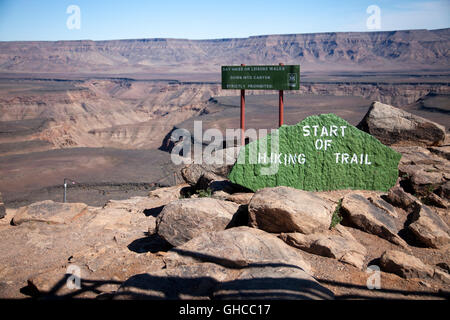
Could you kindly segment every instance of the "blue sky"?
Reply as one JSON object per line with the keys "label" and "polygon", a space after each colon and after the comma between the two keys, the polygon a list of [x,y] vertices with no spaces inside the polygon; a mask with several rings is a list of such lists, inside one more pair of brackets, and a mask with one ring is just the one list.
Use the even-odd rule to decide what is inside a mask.
{"label": "blue sky", "polygon": [[[450,0],[379,0],[359,1],[349,0],[342,1],[322,0],[304,1],[296,0],[256,1],[238,0],[207,1],[183,0],[143,1],[61,0],[43,1],[23,0],[0,0],[0,41],[25,40],[74,40],[85,39],[100,40],[142,38],[173,38],[206,39],[240,37],[246,37],[254,35],[343,31],[367,31],[366,22],[370,15],[365,10],[371,5],[377,5],[381,11],[381,30],[418,29],[434,29],[450,27]],[[65,12],[70,5],[77,5],[80,9],[80,29],[69,29],[65,23],[71,15]]]}

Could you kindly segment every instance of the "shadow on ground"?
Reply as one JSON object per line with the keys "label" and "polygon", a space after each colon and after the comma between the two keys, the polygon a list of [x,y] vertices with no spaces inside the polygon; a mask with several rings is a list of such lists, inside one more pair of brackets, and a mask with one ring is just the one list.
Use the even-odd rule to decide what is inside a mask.
{"label": "shadow on ground", "polygon": [[[380,300],[387,299],[407,299],[412,296],[421,298],[442,299],[450,299],[450,294],[446,292],[413,291],[384,288],[377,290],[377,296],[372,295],[374,291],[369,289],[365,286],[322,279],[316,279],[318,283],[301,275],[303,271],[299,266],[281,263],[254,263],[246,265],[241,262],[194,252],[176,249],[174,249],[180,255],[192,257],[200,261],[213,263],[230,268],[249,270],[251,268],[258,270],[266,270],[270,268],[276,268],[274,276],[258,277],[250,273],[249,277],[236,279],[228,281],[219,281],[209,276],[157,276],[145,273],[135,275],[124,282],[109,280],[99,280],[81,279],[81,288],[67,293],[66,283],[71,275],[67,274],[62,277],[52,289],[47,292],[40,292],[30,283],[20,291],[24,294],[39,299],[67,299],[82,298],[85,293],[92,293],[97,295],[97,299],[140,299],[159,300],[196,299],[215,299],[219,300],[236,299],[292,300],[335,299],[341,300],[352,299]],[[321,284],[341,288],[351,289],[356,293],[335,295]],[[290,269],[296,277],[277,277],[279,268]],[[122,285],[117,292],[105,292],[99,289],[105,285]],[[139,239],[129,245],[144,251],[136,242],[144,239]],[[382,297],[379,293],[389,295],[389,298]]]}

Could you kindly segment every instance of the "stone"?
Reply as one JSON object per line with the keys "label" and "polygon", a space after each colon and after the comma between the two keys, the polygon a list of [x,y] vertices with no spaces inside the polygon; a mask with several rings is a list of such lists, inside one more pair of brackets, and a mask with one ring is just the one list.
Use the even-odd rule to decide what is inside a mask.
{"label": "stone", "polygon": [[3,202],[2,195],[0,192],[0,219],[4,218],[6,215],[6,210]]}
{"label": "stone", "polygon": [[399,167],[399,171],[401,180],[400,185],[407,191],[421,196],[425,196],[431,192],[436,192],[441,198],[440,189],[450,178],[450,165],[449,161],[434,154],[422,147],[414,146],[416,147],[395,147],[393,148],[402,154],[402,158]]}
{"label": "stone", "polygon": [[406,192],[405,192],[403,188],[399,186],[394,186],[396,187],[391,188],[388,193],[386,197],[386,198],[392,205],[408,210],[414,203],[418,201],[418,199],[412,195]]}
{"label": "stone", "polygon": [[23,223],[32,221],[41,222],[52,224],[67,224],[79,218],[88,212],[88,206],[83,203],[61,203],[50,200],[45,200],[22,207],[18,209],[12,220],[12,225],[19,225]]}
{"label": "stone", "polygon": [[411,220],[414,221],[407,228],[413,233],[417,240],[428,247],[435,248],[441,248],[450,243],[450,238],[449,234],[450,230],[448,226],[436,212],[429,207],[423,204],[417,203],[412,214]]}
{"label": "stone", "polygon": [[388,272],[396,274],[402,277],[407,279],[414,278],[432,278],[434,274],[434,270],[432,267],[425,264],[419,259],[411,255],[404,253],[400,251],[392,250],[388,250],[381,256],[380,261],[380,266],[382,270]]}
{"label": "stone", "polygon": [[180,246],[172,249],[165,255],[164,260],[168,268],[178,265],[192,264],[202,262],[212,262],[230,268],[242,268],[250,266],[268,266],[272,265],[295,266],[300,268],[311,275],[311,267],[304,259],[299,250],[291,247],[275,236],[258,229],[243,226],[229,229],[223,231],[209,232],[204,233]]}
{"label": "stone", "polygon": [[437,146],[442,145],[445,139],[445,127],[433,122],[389,105],[378,102],[373,102],[367,113],[357,127],[377,138],[383,143],[387,145],[395,145],[410,146],[414,145],[427,146]]}
{"label": "stone", "polygon": [[226,199],[227,200],[240,204],[249,204],[249,203],[252,198],[254,194],[255,193],[239,193],[239,192],[227,196]]}
{"label": "stone", "polygon": [[[89,247],[73,254],[70,258],[70,263],[50,268],[42,272],[30,275],[27,279],[27,287],[34,297],[40,297],[73,296],[77,298],[95,298],[100,293],[108,293],[116,290],[120,287],[121,283],[134,274],[144,272],[151,269],[161,269],[163,265],[162,261],[157,260],[150,256],[133,252],[124,247],[117,246],[117,244],[104,244],[97,247]],[[74,271],[79,266],[80,284],[81,289],[68,288],[65,284],[70,275],[70,270]],[[94,282],[95,284],[95,290],[90,290]]]}
{"label": "stone", "polygon": [[233,216],[239,209],[239,205],[232,202],[209,198],[192,198],[173,201],[166,205],[158,217],[156,223],[157,223],[156,230],[157,234],[174,246],[178,246],[207,231],[215,231],[224,230],[232,220]]}
{"label": "stone", "polygon": [[329,290],[321,285],[312,277],[302,270],[298,268],[287,266],[268,266],[263,268],[257,267],[250,267],[243,270],[238,277],[230,281],[222,282],[214,292],[213,298],[220,300],[303,300],[325,300],[334,299],[334,294]]}
{"label": "stone", "polygon": [[445,173],[442,171],[431,165],[400,165],[399,168],[400,176],[403,177],[403,180],[407,181],[407,184],[414,193],[422,196],[426,195],[431,192],[432,192],[445,182]]}
{"label": "stone", "polygon": [[343,199],[341,208],[342,208],[344,214],[344,218],[349,220],[347,221],[364,231],[378,236],[400,246],[407,247],[406,242],[397,235],[400,229],[397,225],[395,218],[385,210],[377,206],[361,195],[356,193],[352,193],[345,196]]}
{"label": "stone", "polygon": [[432,147],[428,148],[429,151],[441,157],[447,159],[445,160],[450,160],[450,146],[446,145],[448,146],[438,147]]}
{"label": "stone", "polygon": [[398,215],[396,210],[394,206],[384,200],[380,197],[376,196],[378,197],[368,197],[367,199],[375,206],[381,209],[387,213],[395,218],[398,218]]}
{"label": "stone", "polygon": [[450,284],[450,275],[446,272],[436,268],[437,269],[434,269],[433,279],[435,279],[442,282],[443,283],[448,284],[446,285]]}
{"label": "stone", "polygon": [[273,188],[265,188],[257,191],[252,198],[249,204],[249,225],[256,228],[269,232],[275,233],[286,232],[298,232],[306,234],[314,233],[318,230],[325,230],[330,227],[332,214],[336,206],[330,201],[321,198],[311,192],[281,186]]}
{"label": "stone", "polygon": [[398,175],[398,165],[401,155],[383,144],[370,135],[358,129],[334,114],[324,114],[308,117],[296,125],[284,125],[270,134],[256,141],[251,142],[242,148],[237,161],[228,177],[233,182],[254,191],[267,187],[286,186],[308,191],[321,191],[345,189],[375,190],[386,191],[395,185]]}
{"label": "stone", "polygon": [[213,152],[211,156],[204,157],[202,164],[195,163],[187,165],[181,169],[181,173],[183,178],[186,182],[192,186],[196,186],[200,178],[204,175],[210,176],[208,178],[215,177],[211,180],[220,180],[226,177],[229,173],[233,164],[235,163],[239,151],[239,147],[230,147],[232,148],[221,149]]}
{"label": "stone", "polygon": [[322,233],[317,233],[306,235],[299,233],[281,233],[280,238],[288,244],[292,246],[313,254],[333,258],[337,260],[354,266],[362,270],[364,265],[365,259],[367,252],[366,248],[359,243],[343,226],[338,225],[332,230],[328,230]]}
{"label": "stone", "polygon": [[158,299],[171,300],[187,299],[194,300],[209,300],[209,297],[213,295],[214,290],[219,283],[230,278],[232,271],[213,263],[198,263],[200,264],[182,265],[175,267],[152,272],[135,275],[126,280],[117,291],[114,296],[115,300],[123,299],[130,300]]}
{"label": "stone", "polygon": [[449,207],[448,201],[445,200],[440,197],[436,194],[432,192],[428,194],[427,194],[423,200],[423,202],[428,203],[426,204],[441,208],[446,209]]}
{"label": "stone", "polygon": [[199,178],[195,187],[196,190],[205,190],[209,189],[213,192],[222,191],[229,194],[234,192],[235,190],[235,186],[228,180],[216,175],[212,173],[205,173]]}
{"label": "stone", "polygon": [[445,198],[449,200],[450,200],[450,181],[445,182],[447,183],[441,185],[437,190],[438,194],[441,198]]}
{"label": "stone", "polygon": [[138,232],[142,233],[154,230],[156,226],[156,221],[155,217],[161,212],[163,205],[171,201],[169,197],[162,197],[153,196],[149,197],[133,197],[129,199],[121,200],[110,200],[101,208],[95,211],[93,216],[89,221],[87,225],[90,228],[98,228],[132,234]]}
{"label": "stone", "polygon": [[158,199],[163,200],[167,203],[171,201],[179,199],[183,192],[183,189],[189,189],[189,184],[185,183],[184,184],[180,184],[173,186],[160,188],[150,191],[148,197],[152,199]]}

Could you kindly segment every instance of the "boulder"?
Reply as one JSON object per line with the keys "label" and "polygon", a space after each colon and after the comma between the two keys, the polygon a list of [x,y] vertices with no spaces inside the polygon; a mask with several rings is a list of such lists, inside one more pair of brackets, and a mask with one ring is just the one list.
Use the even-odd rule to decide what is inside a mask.
{"label": "boulder", "polygon": [[11,221],[13,225],[19,225],[23,223],[32,221],[43,222],[51,224],[67,224],[79,218],[88,212],[88,206],[83,203],[61,203],[50,200],[47,200],[38,202],[19,208]]}
{"label": "boulder", "polygon": [[407,210],[416,202],[419,200],[414,196],[406,192],[405,192],[403,188],[399,186],[394,186],[396,187],[391,188],[388,193],[386,197],[387,200],[393,205],[401,208]]}
{"label": "boulder", "polygon": [[385,239],[395,244],[405,247],[407,246],[406,242],[398,236],[400,228],[397,224],[395,218],[384,209],[377,206],[361,195],[356,193],[350,193],[343,198],[342,205],[342,209],[344,214],[344,218],[363,231],[376,235]]}
{"label": "boulder", "polygon": [[171,201],[179,199],[183,192],[183,189],[187,189],[189,188],[189,184],[185,183],[184,184],[180,184],[173,186],[160,188],[150,191],[148,197],[152,199],[158,199],[166,202],[167,203]]}
{"label": "boulder", "polygon": [[441,208],[446,209],[449,207],[449,202],[444,199],[443,199],[433,192],[432,192],[425,196],[425,197],[423,200],[423,202],[429,205],[430,205]]}
{"label": "boulder", "polygon": [[[357,190],[370,190],[387,191],[396,183],[398,176],[398,164],[402,155],[384,145],[378,140],[369,134],[358,129],[343,119],[334,114],[311,115],[295,125],[284,125],[271,133],[247,144],[241,151],[237,160],[228,177],[232,182],[255,192],[264,188],[282,186],[287,186],[306,191],[324,191],[350,189]],[[333,151],[325,151],[329,142],[332,147]]]}
{"label": "boulder", "polygon": [[434,269],[432,267],[425,264],[419,259],[411,255],[404,253],[400,251],[392,250],[388,250],[381,256],[380,261],[380,266],[382,270],[388,272],[396,274],[402,277],[407,279],[414,278],[422,278],[433,277],[434,273]]}
{"label": "boulder", "polygon": [[334,298],[334,294],[329,290],[320,285],[317,281],[301,269],[287,266],[269,266],[263,268],[253,267],[245,268],[238,277],[230,281],[220,283],[213,296],[214,299],[225,300],[254,300],[291,300],[326,300]]}
{"label": "boulder", "polygon": [[239,210],[239,205],[232,202],[209,198],[192,198],[173,201],[164,207],[157,219],[156,233],[174,246],[178,246],[207,231],[215,231],[224,230],[231,221],[234,214]]}
{"label": "boulder", "polygon": [[448,226],[437,213],[427,206],[419,203],[416,203],[411,219],[413,222],[407,227],[421,243],[432,248],[440,248],[445,246],[450,243],[450,238],[449,234],[450,230]]}
{"label": "boulder", "polygon": [[367,113],[357,127],[375,137],[383,143],[387,145],[395,145],[410,146],[414,145],[429,146],[437,146],[442,145],[445,139],[445,127],[433,122],[389,105],[378,102],[373,102]]}
{"label": "boulder", "polygon": [[114,299],[131,299],[135,300],[152,299],[177,300],[181,299],[200,300],[207,300],[213,293],[215,288],[220,282],[225,281],[229,278],[232,271],[221,266],[211,263],[198,263],[200,264],[182,265],[175,267],[152,272],[134,275],[125,281],[120,287],[114,295]]}
{"label": "boulder", "polygon": [[309,274],[311,271],[311,267],[303,258],[300,251],[291,247],[275,236],[260,230],[243,226],[220,231],[212,232],[206,232],[195,238],[176,248],[171,249],[164,258],[168,267],[185,264],[192,264],[200,262],[212,262],[226,267],[235,268],[243,268],[249,266],[268,266],[272,265],[294,266],[299,267]]}
{"label": "boulder", "polygon": [[[181,169],[181,173],[183,178],[186,182],[192,186],[195,186],[199,180],[203,175],[209,176],[209,179],[214,180],[218,180],[223,179],[227,177],[231,169],[237,158],[240,148],[241,147],[232,147],[230,148],[222,149],[215,152],[210,156],[205,157],[202,164],[195,164],[197,163],[190,164]],[[212,179],[210,178],[215,177]]]}
{"label": "boulder", "polygon": [[0,192],[0,219],[4,218],[6,214],[6,210],[3,202],[2,195]]}
{"label": "boulder", "polygon": [[156,225],[156,221],[155,217],[160,213],[164,205],[169,202],[171,198],[167,194],[167,196],[134,197],[123,200],[110,200],[101,208],[94,211],[94,215],[89,221],[87,226],[91,228],[101,228],[107,230],[120,231],[127,234],[150,232],[154,231]]}
{"label": "boulder", "polygon": [[450,200],[450,181],[445,182],[447,183],[441,185],[437,190],[438,195],[442,198],[446,198],[446,199]]}
{"label": "boulder", "polygon": [[306,235],[299,233],[281,233],[280,238],[290,245],[313,254],[333,258],[337,260],[354,266],[362,270],[363,268],[367,251],[343,226],[338,225],[332,230],[328,230],[322,233],[317,233]]}
{"label": "boulder", "polygon": [[413,192],[418,195],[424,196],[437,189],[446,182],[446,173],[432,165],[400,165],[399,168],[400,175],[412,191]]}
{"label": "boulder", "polygon": [[281,186],[279,187],[262,189],[256,192],[249,203],[249,225],[253,227],[273,233],[288,232],[298,232],[306,234],[310,234],[320,230],[325,230],[329,228],[331,221],[332,214],[335,208],[334,203],[319,197],[312,192],[304,191],[288,187]]}

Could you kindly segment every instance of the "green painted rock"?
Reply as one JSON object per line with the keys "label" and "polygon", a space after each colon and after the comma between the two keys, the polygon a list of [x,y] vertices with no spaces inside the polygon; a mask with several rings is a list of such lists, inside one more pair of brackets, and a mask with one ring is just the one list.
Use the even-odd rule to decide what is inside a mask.
{"label": "green painted rock", "polygon": [[318,116],[310,116],[298,124],[290,126],[284,125],[277,130],[258,140],[248,144],[241,150],[236,163],[228,176],[231,181],[255,191],[264,187],[288,186],[303,190],[314,191],[345,189],[374,190],[386,191],[395,185],[398,175],[398,165],[401,154],[384,145],[375,138],[351,125],[343,119],[333,114],[323,114]]}

